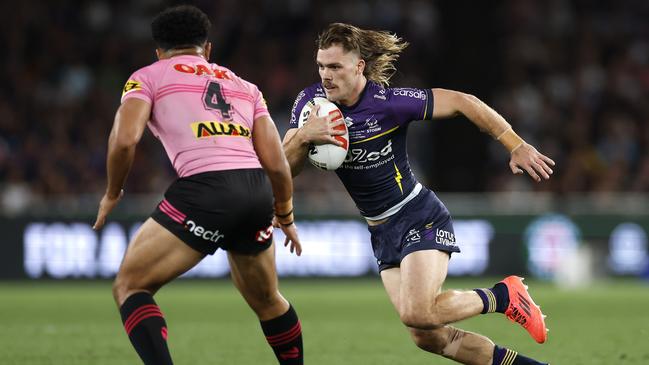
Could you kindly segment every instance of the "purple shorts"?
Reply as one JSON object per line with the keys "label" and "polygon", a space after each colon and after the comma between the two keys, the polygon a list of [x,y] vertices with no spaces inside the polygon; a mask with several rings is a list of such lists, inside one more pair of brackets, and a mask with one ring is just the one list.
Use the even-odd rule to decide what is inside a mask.
{"label": "purple shorts", "polygon": [[434,193],[425,187],[416,197],[401,208],[398,213],[388,218],[386,222],[379,225],[368,227],[371,237],[372,246],[380,271],[394,267],[399,267],[402,259],[410,253],[421,250],[438,250],[449,253],[461,252],[456,242],[451,216],[447,209]]}

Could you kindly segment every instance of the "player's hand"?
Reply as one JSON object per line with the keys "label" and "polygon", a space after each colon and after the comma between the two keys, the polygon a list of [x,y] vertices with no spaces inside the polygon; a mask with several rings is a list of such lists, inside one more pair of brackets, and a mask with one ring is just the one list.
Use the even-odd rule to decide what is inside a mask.
{"label": "player's hand", "polygon": [[291,253],[295,252],[297,256],[300,256],[302,252],[302,248],[299,239],[297,231],[297,227],[294,222],[289,225],[284,225],[279,223],[275,215],[272,222],[273,226],[282,230],[286,237],[284,243],[285,248],[290,244],[290,251]]}
{"label": "player's hand", "polygon": [[106,194],[101,199],[96,220],[93,226],[93,230],[99,230],[105,223],[107,215],[112,211],[124,194],[123,188],[117,197],[111,197]]}
{"label": "player's hand", "polygon": [[548,180],[553,173],[553,171],[550,166],[555,166],[555,162],[553,160],[537,151],[534,147],[524,142],[521,146],[513,150],[511,154],[511,158],[509,164],[511,171],[515,174],[522,174],[525,172],[533,179],[537,182],[541,182],[541,178]]}
{"label": "player's hand", "polygon": [[311,111],[304,125],[300,128],[306,140],[316,145],[327,144],[333,144],[341,147],[343,143],[335,139],[334,136],[343,135],[346,133],[346,128],[340,128],[336,129],[336,127],[344,124],[344,119],[340,118],[334,122],[334,116],[329,115],[322,117],[317,116],[321,105],[316,105],[311,108]]}

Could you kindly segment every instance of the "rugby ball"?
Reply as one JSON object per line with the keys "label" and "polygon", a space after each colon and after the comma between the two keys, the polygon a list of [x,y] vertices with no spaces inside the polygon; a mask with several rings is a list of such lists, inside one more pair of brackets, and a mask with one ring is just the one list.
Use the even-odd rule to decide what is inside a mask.
{"label": "rugby ball", "polygon": [[[347,127],[345,123],[334,128],[337,130],[345,130],[345,135],[334,136],[334,138],[342,143],[342,147],[332,144],[327,144],[317,145],[313,144],[309,146],[308,157],[309,161],[315,166],[324,170],[336,170],[342,164],[346,157],[349,145],[349,136]],[[341,111],[333,102],[321,97],[316,97],[305,104],[300,113],[298,127],[302,127],[306,122],[311,112],[312,108],[316,105],[320,106],[318,113],[319,117],[331,115],[334,121],[342,120],[344,118]]]}

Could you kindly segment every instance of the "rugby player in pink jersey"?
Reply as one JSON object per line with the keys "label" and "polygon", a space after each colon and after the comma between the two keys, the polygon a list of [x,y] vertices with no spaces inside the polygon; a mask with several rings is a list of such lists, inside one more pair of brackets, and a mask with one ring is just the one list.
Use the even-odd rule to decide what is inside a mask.
{"label": "rugby player in pink jersey", "polygon": [[103,227],[109,213],[122,197],[124,184],[131,166],[136,148],[146,125],[162,143],[179,177],[167,190],[163,199],[140,229],[128,247],[113,286],[113,296],[119,308],[125,329],[132,344],[145,364],[173,364],[167,344],[168,330],[162,314],[153,297],[159,288],[195,266],[206,256],[220,248],[227,251],[232,280],[246,301],[259,318],[262,329],[280,364],[303,364],[303,348],[300,322],[294,309],[278,290],[272,233],[274,227],[280,227],[287,237],[283,244],[300,256],[301,248],[293,217],[291,170],[283,152],[279,136],[262,96],[256,86],[242,79],[226,68],[208,62],[211,46],[207,39],[211,23],[203,12],[193,6],[179,6],[162,11],[151,23],[158,61],[133,73],[126,83],[108,142],[107,170],[108,180],[106,192],[100,203],[95,229]]}

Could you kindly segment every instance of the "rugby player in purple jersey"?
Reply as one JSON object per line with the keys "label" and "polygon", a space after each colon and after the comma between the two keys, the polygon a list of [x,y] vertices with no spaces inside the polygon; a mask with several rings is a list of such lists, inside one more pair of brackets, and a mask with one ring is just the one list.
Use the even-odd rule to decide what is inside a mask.
{"label": "rugby player in purple jersey", "polygon": [[[318,36],[316,60],[321,81],[306,88],[300,92],[293,106],[290,125],[282,143],[294,177],[302,170],[310,144],[339,143],[333,136],[344,133],[335,131],[336,126],[344,122],[349,129],[350,145],[346,160],[336,172],[368,224],[373,249],[385,289],[401,320],[408,329],[414,342],[422,349],[465,364],[494,365],[543,364],[507,348],[498,346],[486,337],[450,326],[455,322],[484,313],[499,312],[523,326],[537,342],[544,343],[547,338],[544,316],[533,301],[520,277],[510,276],[490,288],[482,288],[469,291],[441,289],[447,274],[451,254],[460,250],[456,241],[450,213],[434,193],[417,181],[410,168],[406,151],[406,136],[409,123],[413,121],[438,119],[462,114],[478,127],[502,143],[512,156],[509,165],[514,174],[526,173],[537,182],[550,178],[554,162],[518,136],[502,116],[474,96],[446,89],[390,88],[387,83],[395,70],[393,63],[408,44],[389,32],[365,30],[347,24],[333,23]],[[316,117],[317,113],[311,113],[305,125],[298,129],[299,113],[307,102],[315,97],[324,97],[337,104],[344,116],[344,121],[333,122],[330,118]]]}

